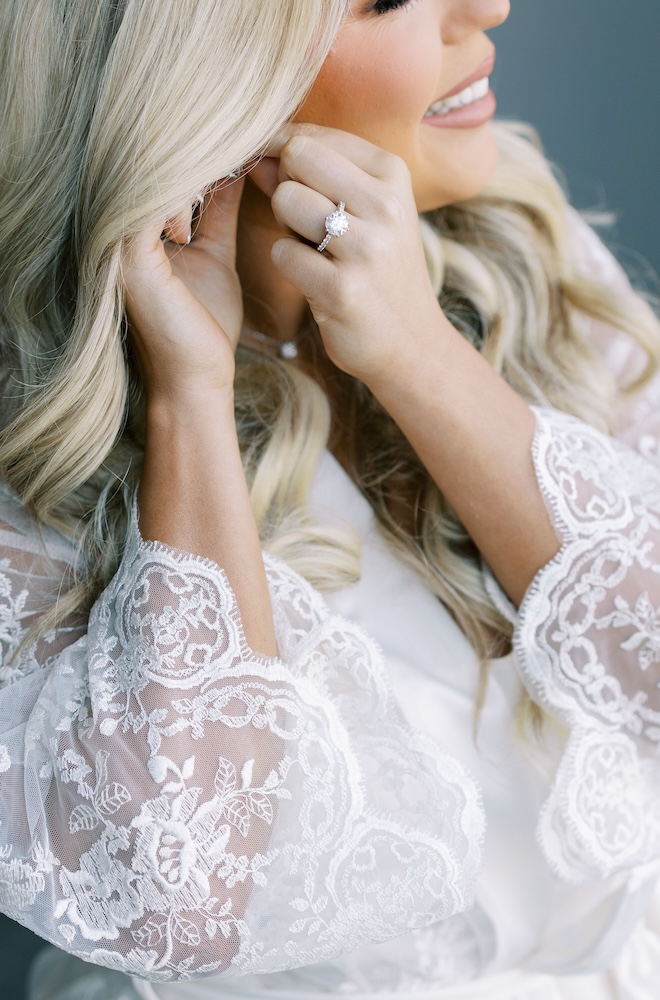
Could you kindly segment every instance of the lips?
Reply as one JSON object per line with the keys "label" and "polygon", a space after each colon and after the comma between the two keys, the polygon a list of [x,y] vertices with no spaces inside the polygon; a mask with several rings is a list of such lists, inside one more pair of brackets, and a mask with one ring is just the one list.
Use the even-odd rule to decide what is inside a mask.
{"label": "lips", "polygon": [[490,76],[494,68],[496,59],[496,53],[494,48],[487,58],[467,77],[446,93],[436,99],[435,103],[446,100],[451,97],[456,95],[482,78]]}

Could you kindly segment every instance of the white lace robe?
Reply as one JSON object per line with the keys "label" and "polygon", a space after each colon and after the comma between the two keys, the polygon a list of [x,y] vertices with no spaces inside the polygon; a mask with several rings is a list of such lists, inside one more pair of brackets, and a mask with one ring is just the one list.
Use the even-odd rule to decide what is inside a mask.
{"label": "white lace robe", "polygon": [[[470,909],[478,873],[485,821],[478,787],[458,758],[409,726],[396,703],[379,649],[357,626],[331,612],[321,597],[280,561],[265,557],[281,657],[268,660],[253,653],[246,644],[233,594],[221,569],[211,562],[140,539],[136,523],[118,574],[93,607],[87,627],[63,629],[31,649],[18,645],[31,621],[51,602],[74,552],[65,540],[37,529],[5,488],[0,493],[0,897],[2,910],[74,955],[154,981],[166,982],[214,974],[266,973],[326,961],[365,944],[424,929]],[[538,574],[516,615],[515,664],[528,691],[569,733],[538,818],[538,836],[549,868],[565,882],[591,881],[641,869],[660,856],[660,422],[656,385],[626,418],[622,431],[628,443],[617,442],[558,412],[539,411],[534,453],[537,476],[563,547],[556,559]]]}

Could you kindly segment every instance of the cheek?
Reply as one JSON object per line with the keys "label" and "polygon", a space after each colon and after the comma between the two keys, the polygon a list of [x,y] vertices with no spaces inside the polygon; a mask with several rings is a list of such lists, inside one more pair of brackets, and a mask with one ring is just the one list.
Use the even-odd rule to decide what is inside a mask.
{"label": "cheek", "polygon": [[313,88],[296,118],[300,121],[307,121],[352,132],[378,144],[390,147],[391,142],[413,127],[417,127],[427,104],[428,83],[420,79],[411,62],[388,49],[387,53],[373,55],[367,63],[363,56],[353,58],[329,56]]}

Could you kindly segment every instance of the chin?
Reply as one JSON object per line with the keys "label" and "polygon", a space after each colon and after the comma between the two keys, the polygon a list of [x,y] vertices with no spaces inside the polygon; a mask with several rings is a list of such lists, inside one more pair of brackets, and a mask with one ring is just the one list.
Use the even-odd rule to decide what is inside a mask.
{"label": "chin", "polygon": [[450,160],[447,156],[434,156],[431,164],[425,165],[424,171],[413,171],[413,185],[418,211],[425,212],[474,198],[481,194],[491,178],[499,162],[499,151],[493,134],[489,128],[478,142],[464,144],[464,149],[456,150]]}

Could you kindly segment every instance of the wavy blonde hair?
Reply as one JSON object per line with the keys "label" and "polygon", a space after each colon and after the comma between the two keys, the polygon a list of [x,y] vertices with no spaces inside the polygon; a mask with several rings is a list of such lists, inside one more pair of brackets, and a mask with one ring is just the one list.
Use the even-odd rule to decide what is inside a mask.
{"label": "wavy blonde hair", "polygon": [[[181,0],[170,7],[144,0],[4,0],[0,12],[0,111],[2,127],[0,214],[0,343],[6,372],[0,472],[38,519],[79,540],[84,571],[39,627],[44,629],[83,609],[107,582],[121,558],[142,450],[140,391],[126,352],[120,261],[124,240],[157,214],[173,213],[196,191],[253,156],[299,103],[339,25],[345,0]],[[507,647],[512,631],[484,588],[478,554],[461,524],[398,429],[365,387],[332,367],[311,335],[319,384],[292,368],[239,348],[236,388],[237,421],[255,514],[264,542],[323,590],[359,576],[359,545],[340,526],[317,526],[306,509],[310,486],[323,449],[329,442],[371,504],[389,541],[449,609],[484,663]],[[645,378],[657,367],[660,327],[646,298],[625,288],[613,289],[589,280],[580,272],[564,194],[529,129],[499,124],[500,164],[481,197],[431,213],[422,221],[428,261],[440,302],[450,317],[526,400],[551,404],[608,431],[620,388],[580,330],[585,315],[629,333],[649,358]]]}
{"label": "wavy blonde hair", "polygon": [[126,343],[121,270],[124,242],[155,217],[175,214],[198,191],[255,157],[296,109],[321,66],[347,8],[347,0],[65,0],[1,0],[0,11],[0,348],[3,364],[0,473],[40,523],[52,526],[80,542],[84,573],[68,582],[68,592],[41,625],[46,628],[88,604],[116,569],[125,543],[132,493],[141,454],[140,391]]}
{"label": "wavy blonde hair", "polygon": [[[430,213],[421,220],[428,264],[440,303],[451,319],[523,398],[533,404],[551,405],[608,432],[612,430],[618,401],[650,378],[660,364],[660,325],[648,297],[624,285],[616,288],[588,279],[564,192],[542,152],[533,130],[521,124],[495,125],[501,161],[486,189],[475,199]],[[305,517],[303,503],[314,466],[328,441],[371,504],[386,538],[448,609],[470,641],[483,664],[480,699],[484,696],[489,660],[509,650],[513,627],[495,606],[484,585],[480,557],[467,532],[393,421],[365,386],[331,366],[313,335],[309,352],[325,394],[311,380],[272,361],[247,360],[238,379],[239,430],[244,441],[247,464],[258,487],[258,516],[265,535],[280,553],[323,590],[359,576],[359,551],[346,540],[342,555],[334,537],[328,537],[326,550],[334,549],[334,556],[310,556],[314,545],[323,547],[322,535]],[[639,348],[643,369],[634,383],[621,387],[583,331],[586,317],[627,333]]]}

